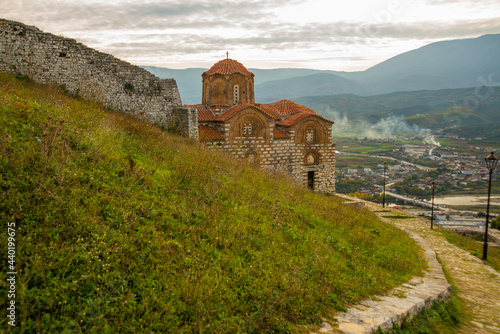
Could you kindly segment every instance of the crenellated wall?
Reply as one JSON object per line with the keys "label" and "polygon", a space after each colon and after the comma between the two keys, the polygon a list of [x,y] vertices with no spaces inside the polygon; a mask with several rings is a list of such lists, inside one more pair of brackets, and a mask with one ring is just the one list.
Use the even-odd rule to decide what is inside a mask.
{"label": "crenellated wall", "polygon": [[72,39],[66,38],[43,32],[35,27],[12,21],[0,19],[0,71],[16,75],[26,76],[38,82],[58,84],[64,87],[70,93],[103,103],[106,107],[146,119],[165,128],[181,125],[179,132],[191,138],[198,138],[197,115],[191,109],[183,108],[177,85],[174,79],[160,79],[144,69],[88,47]]}

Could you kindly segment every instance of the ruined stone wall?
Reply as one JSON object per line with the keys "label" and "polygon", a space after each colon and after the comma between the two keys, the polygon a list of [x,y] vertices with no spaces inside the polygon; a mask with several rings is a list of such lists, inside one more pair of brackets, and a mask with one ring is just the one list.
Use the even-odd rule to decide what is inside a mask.
{"label": "ruined stone wall", "polygon": [[[174,119],[184,119],[182,131],[184,135],[198,139],[197,118],[188,108],[181,108],[182,104],[175,79],[160,79],[143,69],[104,53],[99,52],[71,39],[57,36],[43,32],[35,27],[12,21],[0,19],[0,71],[15,75],[26,76],[38,82],[58,84],[66,89],[70,93],[103,103],[106,107],[142,118],[166,128],[174,126]],[[176,113],[172,112],[175,107]]]}
{"label": "ruined stone wall", "polygon": [[190,138],[197,139],[199,138],[198,125],[198,114],[196,108],[186,108],[174,108],[172,111],[172,120],[171,125],[175,130],[181,134]]}

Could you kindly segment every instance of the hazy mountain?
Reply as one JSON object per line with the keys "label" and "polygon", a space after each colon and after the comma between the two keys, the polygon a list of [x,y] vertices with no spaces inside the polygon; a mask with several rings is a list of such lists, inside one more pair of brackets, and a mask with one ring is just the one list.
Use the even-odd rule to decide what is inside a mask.
{"label": "hazy mountain", "polygon": [[182,103],[187,104],[196,104],[201,103],[202,95],[201,96],[202,88],[202,73],[208,69],[201,68],[173,69],[150,66],[140,66],[160,78],[175,78],[181,97]]}
{"label": "hazy mountain", "polygon": [[339,74],[347,78],[356,81],[365,88],[369,94],[377,94],[402,90],[407,91],[426,89],[457,88],[500,85],[500,34],[491,34],[476,38],[436,42],[412,51],[406,52],[385,61],[362,72],[345,73]]}
{"label": "hazy mountain", "polygon": [[[393,57],[364,71],[357,72],[324,71],[308,69],[249,69],[255,76],[256,102],[276,101],[285,98],[294,100],[301,96],[333,95],[350,93],[364,96],[402,91],[433,90],[448,88],[458,88],[500,85],[500,34],[491,34],[475,38],[437,42]],[[177,82],[183,103],[201,103],[201,74],[208,69],[194,68],[179,70],[148,66],[143,67],[161,78],[174,78]]]}
{"label": "hazy mountain", "polygon": [[360,94],[362,88],[355,82],[330,73],[321,72],[321,73],[298,77],[294,77],[281,80],[269,81],[255,86],[255,91],[256,101],[263,102],[271,102],[283,99],[291,99],[293,100],[302,96],[315,95],[334,95],[348,93],[353,93]]}
{"label": "hazy mountain", "polygon": [[458,126],[476,124],[484,124],[492,122],[500,122],[500,86],[492,87],[449,89],[400,92],[370,96],[360,96],[352,94],[347,94],[331,96],[314,96],[298,98],[295,102],[308,106],[324,116],[335,121],[349,121],[353,122],[362,121],[374,124],[387,117],[394,116],[403,119],[408,123],[417,125],[424,128],[439,129],[455,125]]}

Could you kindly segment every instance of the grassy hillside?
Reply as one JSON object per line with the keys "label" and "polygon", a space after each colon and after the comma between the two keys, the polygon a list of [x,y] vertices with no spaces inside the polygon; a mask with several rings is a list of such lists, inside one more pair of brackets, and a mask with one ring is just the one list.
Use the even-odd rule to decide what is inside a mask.
{"label": "grassy hillside", "polygon": [[421,114],[408,117],[401,119],[411,124],[415,124],[421,127],[433,129],[445,128],[454,125],[458,126],[467,125],[487,124],[485,119],[481,118],[475,113],[463,107],[453,107],[440,110],[431,111],[425,114]]}
{"label": "grassy hillside", "polygon": [[[384,291],[420,273],[424,266],[418,248],[406,234],[377,220],[370,212],[345,205],[336,197],[315,194],[291,184],[286,176],[265,174],[222,154],[212,153],[196,142],[163,132],[154,126],[104,109],[99,105],[65,95],[60,89],[0,74],[0,218],[3,228],[0,240],[0,261],[7,262],[7,222],[16,223],[16,326],[10,332],[43,333],[87,333],[296,332],[306,324],[319,324],[321,319],[365,296]],[[6,316],[7,298],[6,269],[0,273],[0,325],[3,330],[10,329]]]}
{"label": "grassy hillside", "polygon": [[462,126],[450,129],[443,131],[444,134],[449,135],[455,135],[460,137],[464,137],[469,139],[473,139],[479,137],[483,138],[483,142],[485,140],[494,144],[498,144],[500,140],[500,122],[491,122],[491,123],[476,125],[470,125]]}

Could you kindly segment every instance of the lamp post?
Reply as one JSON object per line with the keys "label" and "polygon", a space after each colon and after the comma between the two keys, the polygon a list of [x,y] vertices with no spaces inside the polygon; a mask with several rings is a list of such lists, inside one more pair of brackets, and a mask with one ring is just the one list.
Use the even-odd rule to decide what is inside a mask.
{"label": "lamp post", "polygon": [[494,154],[494,152],[491,152],[491,154],[484,158],[486,165],[486,166],[489,171],[489,180],[488,189],[487,206],[485,226],[485,232],[483,248],[483,255],[482,259],[485,260],[487,259],[488,236],[489,213],[491,186],[492,172],[496,167],[498,160],[498,159]]}
{"label": "lamp post", "polygon": [[431,210],[431,229],[433,229],[433,225],[434,217],[433,213],[434,211],[434,193],[436,185],[436,182],[434,181],[431,182],[432,192]]}
{"label": "lamp post", "polygon": [[383,208],[385,208],[385,195],[386,179],[386,169],[387,163],[385,160],[383,163],[384,168],[383,173],[383,196],[382,200]]}

